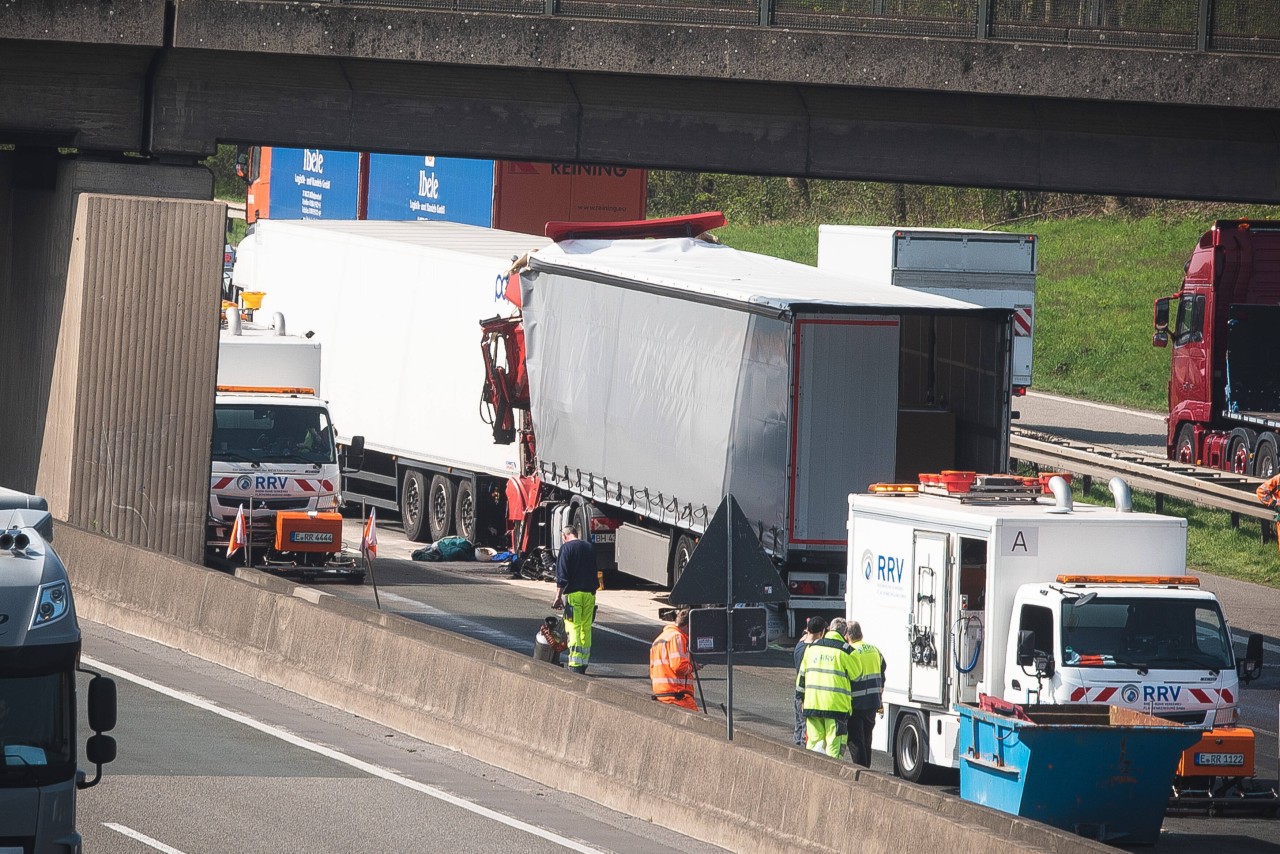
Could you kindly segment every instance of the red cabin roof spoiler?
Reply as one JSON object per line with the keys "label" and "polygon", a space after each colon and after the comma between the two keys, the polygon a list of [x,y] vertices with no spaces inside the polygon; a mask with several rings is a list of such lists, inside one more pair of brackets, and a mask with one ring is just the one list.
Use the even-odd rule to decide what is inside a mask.
{"label": "red cabin roof spoiler", "polygon": [[572,239],[630,239],[695,237],[705,232],[725,225],[727,221],[722,212],[715,211],[691,215],[625,222],[575,222],[553,221],[546,224],[544,234],[556,242]]}

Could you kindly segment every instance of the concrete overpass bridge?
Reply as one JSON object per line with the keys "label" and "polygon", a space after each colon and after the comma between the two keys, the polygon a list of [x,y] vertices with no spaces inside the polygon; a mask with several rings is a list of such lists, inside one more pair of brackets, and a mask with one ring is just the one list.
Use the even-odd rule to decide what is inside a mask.
{"label": "concrete overpass bridge", "polygon": [[[953,0],[424,0],[293,3],[220,0],[13,0],[0,6],[0,143],[107,153],[136,152],[177,163],[212,153],[216,141],[603,163],[768,174],[1264,202],[1280,201],[1278,134],[1280,23],[1265,0],[1228,3],[1208,0]],[[37,156],[23,162],[26,171],[48,163]]]}

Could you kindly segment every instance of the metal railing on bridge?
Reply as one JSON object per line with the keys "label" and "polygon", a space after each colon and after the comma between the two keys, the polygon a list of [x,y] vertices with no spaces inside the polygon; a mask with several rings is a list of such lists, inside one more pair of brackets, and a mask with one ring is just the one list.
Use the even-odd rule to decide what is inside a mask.
{"label": "metal railing on bridge", "polygon": [[1057,0],[333,0],[336,4],[394,6],[456,11],[543,15],[694,24],[757,25],[798,29],[1043,43],[1280,54],[1280,18],[1275,0],[1077,0],[1068,3]]}

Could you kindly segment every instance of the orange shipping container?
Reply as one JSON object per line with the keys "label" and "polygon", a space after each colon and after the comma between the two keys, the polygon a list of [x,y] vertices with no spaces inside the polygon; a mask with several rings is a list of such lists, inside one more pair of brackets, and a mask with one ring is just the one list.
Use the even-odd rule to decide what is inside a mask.
{"label": "orange shipping container", "polygon": [[584,165],[564,163],[542,163],[497,161],[495,171],[494,208],[493,226],[498,229],[542,235],[546,221],[602,222],[643,220],[646,212],[647,175],[646,170],[626,167]]}

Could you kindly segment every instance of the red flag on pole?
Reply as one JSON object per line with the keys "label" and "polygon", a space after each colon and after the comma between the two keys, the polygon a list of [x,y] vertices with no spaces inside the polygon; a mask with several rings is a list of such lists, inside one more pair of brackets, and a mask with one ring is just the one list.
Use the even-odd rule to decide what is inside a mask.
{"label": "red flag on pole", "polygon": [[231,557],[236,551],[245,546],[247,539],[246,525],[244,515],[244,508],[242,504],[238,510],[234,523],[231,530],[227,550],[227,558]]}
{"label": "red flag on pole", "polygon": [[363,530],[360,548],[360,552],[366,561],[371,560],[376,557],[377,549],[376,522],[376,508],[371,508],[370,513]]}

